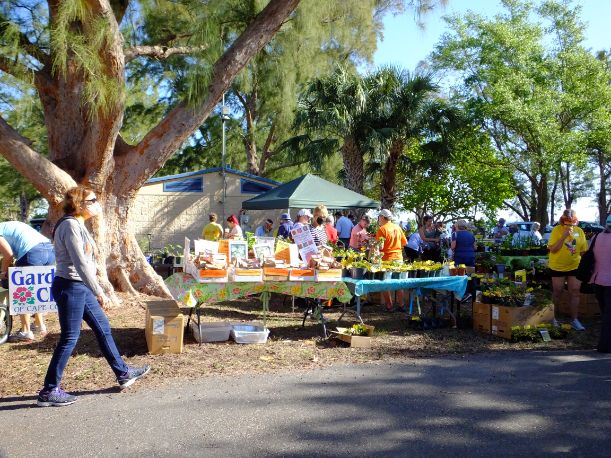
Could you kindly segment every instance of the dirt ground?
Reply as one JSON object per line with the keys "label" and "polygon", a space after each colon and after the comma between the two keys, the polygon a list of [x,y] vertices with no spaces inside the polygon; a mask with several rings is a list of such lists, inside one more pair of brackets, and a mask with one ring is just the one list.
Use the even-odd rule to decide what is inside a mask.
{"label": "dirt ground", "polygon": [[[144,332],[145,302],[154,298],[122,295],[123,305],[108,312],[117,346],[130,365],[151,364],[151,373],[136,386],[155,386],[173,379],[187,380],[207,376],[284,371],[305,371],[333,365],[408,359],[435,355],[534,350],[593,349],[597,343],[599,327],[599,319],[582,320],[588,329],[585,333],[571,333],[568,339],[533,343],[512,343],[496,337],[476,334],[470,329],[438,329],[426,331],[416,330],[408,326],[404,314],[386,313],[381,305],[370,305],[363,308],[363,320],[376,327],[372,348],[348,348],[344,343],[323,339],[321,325],[309,319],[301,326],[303,317],[302,308],[292,312],[290,300],[274,295],[271,301],[267,324],[271,331],[268,342],[263,345],[242,345],[231,342],[196,344],[189,330],[186,334],[183,354],[148,355]],[[56,314],[48,314],[47,319],[48,335],[43,339],[28,343],[8,343],[0,346],[0,397],[34,394],[40,389],[51,355],[59,336],[59,327]],[[62,386],[65,390],[77,392],[112,389],[116,384],[113,374],[102,356],[92,332],[84,324],[81,338],[65,372]],[[253,297],[242,300],[217,304],[205,308],[204,317],[205,321],[249,321],[260,320],[260,302]],[[347,314],[341,324],[337,322],[341,308],[333,308],[326,313],[331,330],[339,324],[345,326],[354,323],[354,316]]]}

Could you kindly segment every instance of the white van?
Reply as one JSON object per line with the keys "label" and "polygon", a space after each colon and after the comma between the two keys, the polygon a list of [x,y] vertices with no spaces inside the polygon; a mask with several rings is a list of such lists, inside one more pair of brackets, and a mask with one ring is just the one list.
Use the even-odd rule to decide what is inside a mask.
{"label": "white van", "polygon": [[[530,234],[532,228],[533,222],[528,222],[520,221],[518,222],[509,222],[506,224],[508,228],[513,225],[516,225],[518,228],[520,237],[528,237]],[[553,227],[549,226],[539,228],[539,230],[544,240],[549,240],[550,234]]]}

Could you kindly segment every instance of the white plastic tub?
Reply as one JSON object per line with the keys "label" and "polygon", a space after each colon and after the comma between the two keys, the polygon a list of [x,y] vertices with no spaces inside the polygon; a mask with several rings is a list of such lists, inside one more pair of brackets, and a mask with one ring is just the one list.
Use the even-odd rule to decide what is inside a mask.
{"label": "white plastic tub", "polygon": [[200,334],[200,330],[195,320],[191,320],[191,326],[192,334],[197,342],[220,342],[229,340],[230,334],[233,326],[227,322],[209,322],[201,323],[201,336]]}
{"label": "white plastic tub", "polygon": [[236,343],[247,344],[257,344],[266,343],[270,331],[262,326],[250,325],[233,325],[231,332],[231,334]]}

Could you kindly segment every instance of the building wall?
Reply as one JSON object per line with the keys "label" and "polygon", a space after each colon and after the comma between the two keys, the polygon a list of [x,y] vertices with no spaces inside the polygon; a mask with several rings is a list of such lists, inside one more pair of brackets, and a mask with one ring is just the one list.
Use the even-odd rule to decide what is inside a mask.
{"label": "building wall", "polygon": [[[183,178],[148,184],[142,187],[138,193],[128,218],[138,240],[143,242],[146,250],[148,246],[148,234],[150,234],[150,246],[152,250],[161,248],[168,244],[183,244],[185,235],[193,240],[200,237],[202,229],[208,222],[208,213],[213,212],[218,214],[220,224],[225,226],[221,220],[223,212],[222,199],[222,176],[219,171],[197,175],[203,177],[203,192],[164,192],[164,183],[183,180]],[[227,184],[225,218],[232,214],[238,215],[244,201],[256,196],[257,194],[242,194],[240,185],[242,177],[228,172],[226,176]],[[250,216],[249,225],[252,231],[268,217],[277,220],[282,210],[258,211],[250,210],[246,213]],[[247,180],[261,183],[270,186],[268,182],[260,181],[253,178]]]}

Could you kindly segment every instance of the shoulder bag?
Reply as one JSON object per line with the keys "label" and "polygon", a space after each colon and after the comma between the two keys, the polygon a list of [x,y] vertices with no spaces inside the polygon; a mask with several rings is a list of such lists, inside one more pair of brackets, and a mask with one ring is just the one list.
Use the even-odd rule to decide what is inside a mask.
{"label": "shoulder bag", "polygon": [[589,248],[581,257],[579,265],[576,274],[576,278],[582,282],[589,283],[593,273],[595,265],[594,247],[598,234],[592,239],[592,242]]}

